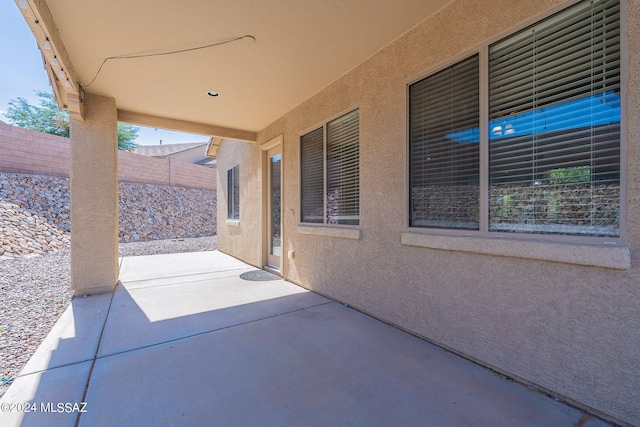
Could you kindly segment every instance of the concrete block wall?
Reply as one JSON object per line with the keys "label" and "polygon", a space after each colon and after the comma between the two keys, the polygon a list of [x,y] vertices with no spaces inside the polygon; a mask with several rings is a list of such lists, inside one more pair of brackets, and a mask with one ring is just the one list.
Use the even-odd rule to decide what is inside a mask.
{"label": "concrete block wall", "polygon": [[[216,183],[216,170],[202,166],[196,166],[195,168],[193,164],[181,160],[169,158],[167,160],[169,164],[170,178],[170,185],[190,187],[189,183],[202,183],[203,185],[209,182]],[[195,188],[216,189],[215,185],[212,187],[204,186]],[[209,174],[205,174],[199,169],[205,169]],[[202,179],[203,177],[207,178],[203,183]]]}
{"label": "concrete block wall", "polygon": [[[70,169],[70,143],[68,138],[48,134],[24,129],[6,124],[0,122],[0,172],[68,177]],[[124,151],[118,151],[118,178],[120,182],[148,183],[162,185],[169,185],[212,190],[216,190],[216,170],[175,159],[158,159],[147,157]]]}
{"label": "concrete block wall", "polygon": [[124,182],[137,182],[155,184],[170,184],[170,166],[167,159],[155,159],[128,152],[120,151],[118,158],[118,169],[119,181]]}
{"label": "concrete block wall", "polygon": [[0,171],[15,173],[48,175],[53,176],[69,176],[70,160],[70,143],[68,138],[28,130],[0,123]]}

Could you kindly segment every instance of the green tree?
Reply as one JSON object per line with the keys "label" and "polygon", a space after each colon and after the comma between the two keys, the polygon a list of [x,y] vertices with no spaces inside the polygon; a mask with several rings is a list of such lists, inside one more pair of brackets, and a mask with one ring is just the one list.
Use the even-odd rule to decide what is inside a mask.
{"label": "green tree", "polygon": [[138,135],[139,128],[128,124],[118,123],[118,149],[127,151],[131,151],[139,145],[135,141]]}
{"label": "green tree", "polygon": [[[54,98],[53,93],[45,91],[34,91],[39,99],[39,106],[32,105],[25,99],[21,97],[9,101],[9,107],[5,115],[11,124],[23,128],[65,137],[69,137],[70,133],[70,119],[68,111],[60,110]],[[118,149],[123,150],[130,151],[139,145],[135,141],[138,135],[139,129],[135,126],[126,124],[118,123]]]}
{"label": "green tree", "polygon": [[26,99],[21,97],[9,101],[9,107],[5,115],[13,125],[24,128],[60,136],[69,137],[69,116],[68,112],[59,110],[52,93],[43,91],[34,91],[39,99],[40,106],[31,105]]}

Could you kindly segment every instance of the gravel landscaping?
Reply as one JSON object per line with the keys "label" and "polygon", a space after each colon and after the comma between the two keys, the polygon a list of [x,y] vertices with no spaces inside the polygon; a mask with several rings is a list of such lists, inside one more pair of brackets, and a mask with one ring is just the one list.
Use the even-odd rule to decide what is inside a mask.
{"label": "gravel landscaping", "polygon": [[[72,299],[72,293],[70,287],[70,249],[63,249],[57,252],[34,256],[30,255],[0,260],[0,375],[2,379],[0,386],[0,397],[6,392],[12,379],[20,372]],[[160,240],[120,244],[120,256],[135,256],[216,250],[216,236],[208,237]]]}

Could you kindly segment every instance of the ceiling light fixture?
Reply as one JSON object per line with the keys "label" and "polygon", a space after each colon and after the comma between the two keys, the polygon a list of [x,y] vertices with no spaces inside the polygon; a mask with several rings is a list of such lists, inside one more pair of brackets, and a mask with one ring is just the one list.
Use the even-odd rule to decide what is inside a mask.
{"label": "ceiling light fixture", "polygon": [[18,5],[19,7],[23,9],[27,9],[28,5],[26,0],[19,0]]}
{"label": "ceiling light fixture", "polygon": [[207,94],[208,95],[212,97],[218,97],[220,94],[218,92],[214,91],[208,91]]}
{"label": "ceiling light fixture", "polygon": [[54,55],[53,60],[52,58],[51,64],[55,66],[59,66],[59,63],[57,59],[57,56]]}
{"label": "ceiling light fixture", "polygon": [[51,46],[50,42],[48,38],[47,37],[43,45],[43,48],[47,50],[51,50]]}

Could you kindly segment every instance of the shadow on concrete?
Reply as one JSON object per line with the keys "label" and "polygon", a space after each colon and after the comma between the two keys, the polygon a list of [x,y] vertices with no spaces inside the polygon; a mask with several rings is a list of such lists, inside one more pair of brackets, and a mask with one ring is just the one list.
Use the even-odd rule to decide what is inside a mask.
{"label": "shadow on concrete", "polygon": [[[35,402],[37,411],[22,414],[1,412],[0,425],[47,426],[209,426],[213,425],[300,426],[354,425],[479,426],[602,426],[607,425],[572,408],[502,378],[474,364],[390,326],[282,280],[267,282],[246,282],[238,278],[244,268],[215,278],[193,275],[188,279],[155,277],[153,282],[131,281],[110,294],[75,300],[1,402]],[[41,404],[57,410],[62,402],[62,413],[41,411]],[[87,412],[75,413],[74,403]],[[65,402],[72,405],[67,413]]]}

